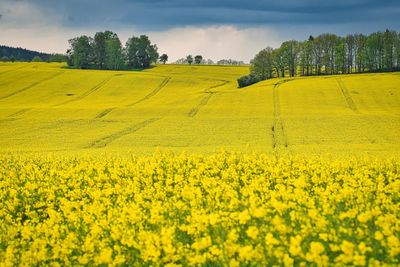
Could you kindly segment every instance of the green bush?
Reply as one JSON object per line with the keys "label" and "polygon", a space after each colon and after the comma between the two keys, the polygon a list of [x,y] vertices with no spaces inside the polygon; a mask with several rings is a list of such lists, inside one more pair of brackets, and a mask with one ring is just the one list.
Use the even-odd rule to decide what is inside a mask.
{"label": "green bush", "polygon": [[43,61],[39,56],[35,56],[32,60],[32,62],[42,62]]}
{"label": "green bush", "polygon": [[241,77],[237,80],[239,88],[245,87],[251,85],[260,81],[261,79],[256,76],[252,74],[248,75],[246,75]]}
{"label": "green bush", "polygon": [[0,61],[5,62],[9,62],[10,60],[11,59],[6,56],[3,56],[0,60]]}

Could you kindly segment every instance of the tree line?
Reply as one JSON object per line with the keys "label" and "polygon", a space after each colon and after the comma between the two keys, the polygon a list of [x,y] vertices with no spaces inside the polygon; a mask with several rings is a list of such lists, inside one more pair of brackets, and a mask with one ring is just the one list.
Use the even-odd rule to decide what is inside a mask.
{"label": "tree line", "polygon": [[194,57],[191,55],[187,55],[186,58],[181,58],[175,61],[175,64],[188,64],[190,65],[194,63],[195,64],[208,65],[232,65],[237,66],[244,65],[246,64],[242,61],[235,60],[231,59],[222,59],[215,62],[213,60],[209,59],[204,59],[202,55],[197,55]]}
{"label": "tree line", "polygon": [[64,62],[68,59],[65,55],[59,54],[51,54],[34,51],[21,48],[17,48],[1,45],[0,46],[0,61],[5,62],[13,62],[17,61],[24,62]]}
{"label": "tree line", "polygon": [[293,40],[283,42],[280,47],[275,49],[270,47],[265,48],[258,53],[250,63],[250,75],[243,76],[238,79],[239,88],[255,83],[259,81],[276,77],[299,76],[360,73],[369,72],[379,72],[400,71],[400,34],[395,31],[387,30],[383,32],[375,32],[369,35],[359,34],[350,34],[343,37],[328,33],[322,34],[316,37],[311,36],[305,41],[301,42]]}
{"label": "tree line", "polygon": [[[78,68],[85,69],[106,69],[110,70],[131,69],[144,69],[149,67],[158,60],[159,55],[157,46],[151,43],[149,39],[145,34],[138,37],[133,36],[129,38],[124,48],[117,34],[110,31],[105,31],[103,32],[98,32],[92,37],[84,35],[69,40],[70,48],[67,52],[68,58],[68,65]],[[164,62],[169,58],[165,53],[166,58]]]}

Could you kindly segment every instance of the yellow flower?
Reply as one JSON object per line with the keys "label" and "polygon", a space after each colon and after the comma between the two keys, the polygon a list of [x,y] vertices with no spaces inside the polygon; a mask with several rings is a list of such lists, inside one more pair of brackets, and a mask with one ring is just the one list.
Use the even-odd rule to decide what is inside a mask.
{"label": "yellow flower", "polygon": [[258,227],[252,226],[251,226],[246,230],[246,234],[251,238],[254,240],[256,240],[258,236],[259,232],[260,231],[256,228]]}
{"label": "yellow flower", "polygon": [[198,251],[202,250],[210,246],[211,246],[211,238],[208,236],[206,236],[197,241],[192,244],[192,248],[193,248]]}
{"label": "yellow flower", "polygon": [[348,255],[352,255],[354,251],[354,244],[345,240],[344,240],[340,246],[341,249],[344,254]]}
{"label": "yellow flower", "polygon": [[297,256],[301,254],[302,252],[301,244],[302,240],[301,236],[296,235],[298,236],[292,237],[290,239],[290,244],[289,251],[292,256]]}
{"label": "yellow flower", "polygon": [[261,218],[265,216],[266,212],[267,211],[263,208],[257,208],[252,211],[252,216],[254,216],[256,218]]}
{"label": "yellow flower", "polygon": [[310,245],[310,251],[314,254],[319,255],[323,253],[325,249],[323,245],[319,242],[311,242]]}
{"label": "yellow flower", "polygon": [[240,266],[240,262],[236,261],[238,260],[232,259],[229,261],[229,266],[232,267],[239,267]]}
{"label": "yellow flower", "polygon": [[315,209],[311,209],[309,210],[308,211],[308,216],[311,218],[315,219],[317,217],[318,213],[319,212]]}
{"label": "yellow flower", "polygon": [[322,240],[327,241],[328,241],[328,234],[326,233],[320,233],[319,236]]}
{"label": "yellow flower", "polygon": [[97,259],[96,263],[99,264],[111,264],[113,261],[112,255],[113,251],[111,248],[107,247],[105,248],[103,248],[100,252],[100,254]]}
{"label": "yellow flower", "polygon": [[366,252],[372,251],[372,249],[370,247],[366,246],[367,245],[363,242],[360,242],[358,246],[358,249],[363,256]]}
{"label": "yellow flower", "polygon": [[246,261],[251,261],[253,257],[254,253],[253,247],[249,245],[246,246],[242,247],[241,247],[239,252],[239,256],[241,260]]}
{"label": "yellow flower", "polygon": [[285,267],[289,267],[293,266],[294,262],[294,260],[287,254],[285,254],[283,260],[284,265]]}
{"label": "yellow flower", "polygon": [[400,255],[400,244],[399,240],[396,236],[390,235],[387,240],[387,244],[390,249],[390,256],[394,258]]}
{"label": "yellow flower", "polygon": [[276,239],[274,237],[272,233],[267,233],[265,239],[266,244],[271,246],[279,244],[279,241]]}
{"label": "yellow flower", "polygon": [[392,235],[390,236],[389,236],[387,240],[388,242],[388,246],[391,247],[399,247],[400,245],[399,239],[396,236]]}
{"label": "yellow flower", "polygon": [[220,249],[216,246],[212,246],[209,250],[211,255],[216,256],[220,256],[222,253]]}
{"label": "yellow flower", "polygon": [[383,235],[380,231],[376,231],[378,232],[375,232],[374,236],[376,240],[380,241],[383,240],[384,236]]}
{"label": "yellow flower", "polygon": [[309,251],[306,255],[305,258],[306,256],[307,261],[316,263],[319,266],[326,266],[328,263],[328,257],[324,255],[322,255],[325,250],[324,246],[319,242],[311,242]]}
{"label": "yellow flower", "polygon": [[369,214],[365,213],[362,213],[358,215],[357,218],[359,222],[363,223],[367,223],[370,219],[371,218]]}
{"label": "yellow flower", "polygon": [[87,265],[89,263],[90,259],[89,257],[90,257],[89,255],[85,254],[83,255],[78,258],[78,262],[83,265]]}
{"label": "yellow flower", "polygon": [[240,224],[246,224],[251,218],[250,214],[249,214],[248,210],[246,210],[242,211],[239,215],[239,220]]}
{"label": "yellow flower", "polygon": [[200,265],[205,263],[207,259],[205,255],[197,254],[194,255],[189,258],[189,261],[190,265],[197,266],[195,265]]}
{"label": "yellow flower", "polygon": [[360,255],[356,253],[353,258],[353,262],[355,266],[365,266],[366,264],[366,260],[365,256],[361,255]]}

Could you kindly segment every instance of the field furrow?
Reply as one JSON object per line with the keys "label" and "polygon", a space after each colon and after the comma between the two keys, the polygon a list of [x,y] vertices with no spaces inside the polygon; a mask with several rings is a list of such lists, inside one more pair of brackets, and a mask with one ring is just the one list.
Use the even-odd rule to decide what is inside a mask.
{"label": "field furrow", "polygon": [[337,78],[336,80],[339,87],[342,93],[349,108],[355,112],[355,113],[359,113],[359,111],[351,96],[349,91],[348,90],[346,86],[341,78]]}
{"label": "field furrow", "polygon": [[6,70],[2,72],[0,72],[0,75],[3,75],[7,73],[16,71],[27,67],[28,66],[24,64],[24,65],[14,68],[11,68]]}
{"label": "field furrow", "polygon": [[31,110],[33,109],[29,108],[25,108],[23,109],[22,109],[14,113],[9,115],[8,117],[15,117],[20,116],[26,113]]}
{"label": "field furrow", "polygon": [[277,152],[278,151],[284,148],[288,148],[288,142],[287,137],[285,133],[285,129],[283,121],[281,117],[281,106],[279,96],[279,89],[280,85],[289,81],[291,80],[282,80],[274,85],[273,88],[273,95],[274,113],[273,126],[271,127],[272,135],[272,146],[273,150]]}
{"label": "field furrow", "polygon": [[138,104],[151,98],[161,91],[169,82],[171,79],[171,77],[166,77],[157,88],[156,88],[147,95],[140,99],[139,100],[127,105],[127,106],[131,107]]}
{"label": "field furrow", "polygon": [[78,101],[83,99],[87,97],[100,89],[106,84],[113,78],[113,76],[109,76],[109,77],[105,79],[82,94],[81,94],[74,98],[63,102],[56,105],[54,106],[59,106],[64,105],[69,103]]}
{"label": "field furrow", "polygon": [[113,108],[108,108],[104,110],[95,116],[95,119],[99,119],[104,117],[106,116],[114,110],[116,109],[115,107]]}
{"label": "field furrow", "polygon": [[50,75],[50,76],[35,82],[29,85],[11,93],[4,96],[0,96],[0,100],[6,99],[10,97],[14,96],[30,89],[43,83],[51,80],[59,76],[65,72],[57,72],[57,73]]}
{"label": "field furrow", "polygon": [[11,118],[6,118],[0,119],[0,124],[3,123],[12,122],[20,119],[21,118],[9,117]]}
{"label": "field furrow", "polygon": [[222,81],[222,83],[209,87],[208,88],[204,90],[204,92],[206,95],[201,99],[199,103],[188,112],[188,116],[191,117],[195,117],[201,108],[205,106],[213,95],[214,94],[218,92],[212,91],[212,89],[217,89],[215,88],[221,87],[229,83],[229,81]]}
{"label": "field furrow", "polygon": [[143,128],[155,122],[161,118],[152,118],[139,123],[132,126],[124,129],[120,131],[115,132],[111,134],[96,140],[95,140],[85,147],[86,149],[95,148],[101,148],[106,146],[117,139],[118,139],[126,135],[128,135],[134,133]]}

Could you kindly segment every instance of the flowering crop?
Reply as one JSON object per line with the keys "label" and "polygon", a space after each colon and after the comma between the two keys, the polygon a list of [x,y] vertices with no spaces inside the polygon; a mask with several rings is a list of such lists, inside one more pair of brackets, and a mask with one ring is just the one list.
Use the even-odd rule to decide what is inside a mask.
{"label": "flowering crop", "polygon": [[337,156],[360,155],[400,157],[400,72],[300,77],[294,79],[280,78],[266,80],[239,90],[236,81],[238,77],[248,74],[248,66],[159,65],[143,71],[100,71],[63,68],[63,63],[0,63],[0,153],[94,153],[110,153],[144,155],[151,156],[156,148],[182,153],[208,154],[217,152],[221,149],[243,153],[289,154],[302,155],[316,154],[321,155],[329,154]]}
{"label": "flowering crop", "polygon": [[399,206],[400,164],[395,160],[376,160],[368,159],[334,160],[294,158],[276,158],[263,155],[251,155],[222,153],[208,156],[157,154],[149,157],[117,158],[56,157],[0,156],[0,266],[28,265],[73,266],[81,265],[182,266],[259,266],[346,265],[400,265],[400,210]]}

